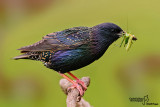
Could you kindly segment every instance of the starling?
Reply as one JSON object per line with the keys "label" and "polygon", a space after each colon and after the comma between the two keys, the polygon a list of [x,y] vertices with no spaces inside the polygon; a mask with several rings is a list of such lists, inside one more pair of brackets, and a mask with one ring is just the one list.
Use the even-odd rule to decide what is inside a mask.
{"label": "starling", "polygon": [[[79,91],[81,96],[82,96],[87,88],[84,83],[71,73],[69,72],[71,71],[79,69],[90,64],[101,57],[112,43],[118,39],[123,33],[125,33],[120,27],[115,24],[111,23],[104,23],[91,27],[76,27],[70,28],[65,30],[52,33],[49,34],[43,37],[43,39],[38,42],[28,46],[23,47],[19,49],[23,54],[13,58],[16,59],[28,59],[42,61],[46,67],[52,69],[56,71],[62,76],[68,80],[73,84],[73,87],[76,87]],[[72,80],[67,76],[63,73],[67,73],[75,79],[76,79],[76,82]],[[78,86],[81,85],[82,87]]]}

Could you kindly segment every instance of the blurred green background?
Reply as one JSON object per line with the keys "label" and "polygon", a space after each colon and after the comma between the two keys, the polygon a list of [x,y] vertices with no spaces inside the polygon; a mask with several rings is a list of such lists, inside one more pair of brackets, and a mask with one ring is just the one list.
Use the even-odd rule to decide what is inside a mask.
{"label": "blurred green background", "polygon": [[136,36],[139,39],[133,45],[130,51],[126,53],[125,48],[119,48],[122,38],[112,44],[102,58],[88,66],[71,73],[79,77],[89,76],[91,79],[91,83],[84,97],[89,103],[95,107],[140,107],[145,106],[140,102],[130,102],[129,97],[143,97],[147,95],[149,96],[149,103],[157,103],[160,105],[160,42],[160,1],[158,0],[80,0],[1,0],[0,3],[0,53],[1,57],[0,66],[0,107],[66,107],[66,97],[60,88],[59,81],[61,78],[58,73],[43,66],[41,62],[26,60],[11,60],[12,57],[19,55],[19,51],[15,50],[23,46],[29,45],[40,40],[44,36],[49,33],[64,30],[64,29],[79,26],[89,26],[89,27],[106,22],[111,22],[120,26],[123,30],[127,30]]}

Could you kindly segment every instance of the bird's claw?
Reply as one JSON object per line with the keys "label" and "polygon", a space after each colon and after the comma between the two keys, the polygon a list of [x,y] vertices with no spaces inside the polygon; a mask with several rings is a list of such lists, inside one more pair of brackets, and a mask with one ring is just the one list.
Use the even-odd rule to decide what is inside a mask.
{"label": "bird's claw", "polygon": [[87,89],[87,88],[84,82],[78,79],[77,81],[76,79],[76,83],[77,83],[82,86],[83,90],[86,91]]}
{"label": "bird's claw", "polygon": [[83,90],[82,86],[81,86],[77,83],[78,84],[73,84],[72,86],[67,89],[69,90],[75,88],[78,90],[81,97],[83,96],[85,91]]}

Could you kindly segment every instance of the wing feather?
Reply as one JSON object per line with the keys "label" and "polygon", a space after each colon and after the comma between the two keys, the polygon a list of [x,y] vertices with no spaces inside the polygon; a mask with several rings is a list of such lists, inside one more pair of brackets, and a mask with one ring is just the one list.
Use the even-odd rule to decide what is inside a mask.
{"label": "wing feather", "polygon": [[89,37],[90,32],[90,28],[86,27],[75,27],[73,28],[67,29],[63,31],[51,33],[43,37],[40,41],[28,46],[23,47],[17,50],[21,50],[21,53],[25,53],[31,51],[45,51],[62,50],[69,49],[77,47],[88,43],[90,38]]}

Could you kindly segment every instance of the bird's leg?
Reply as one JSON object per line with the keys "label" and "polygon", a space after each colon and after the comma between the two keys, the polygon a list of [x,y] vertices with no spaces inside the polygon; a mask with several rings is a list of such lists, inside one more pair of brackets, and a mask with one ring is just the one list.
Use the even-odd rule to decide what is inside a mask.
{"label": "bird's leg", "polygon": [[79,90],[80,94],[80,96],[83,96],[84,95],[84,91],[80,85],[76,82],[71,79],[67,76],[65,74],[59,73],[59,74],[73,84],[74,85],[69,88],[77,88]]}
{"label": "bird's leg", "polygon": [[67,72],[69,75],[75,79],[76,79],[76,83],[80,84],[83,88],[85,92],[87,89],[87,88],[83,81],[82,81],[74,75],[72,73],[68,72]]}

